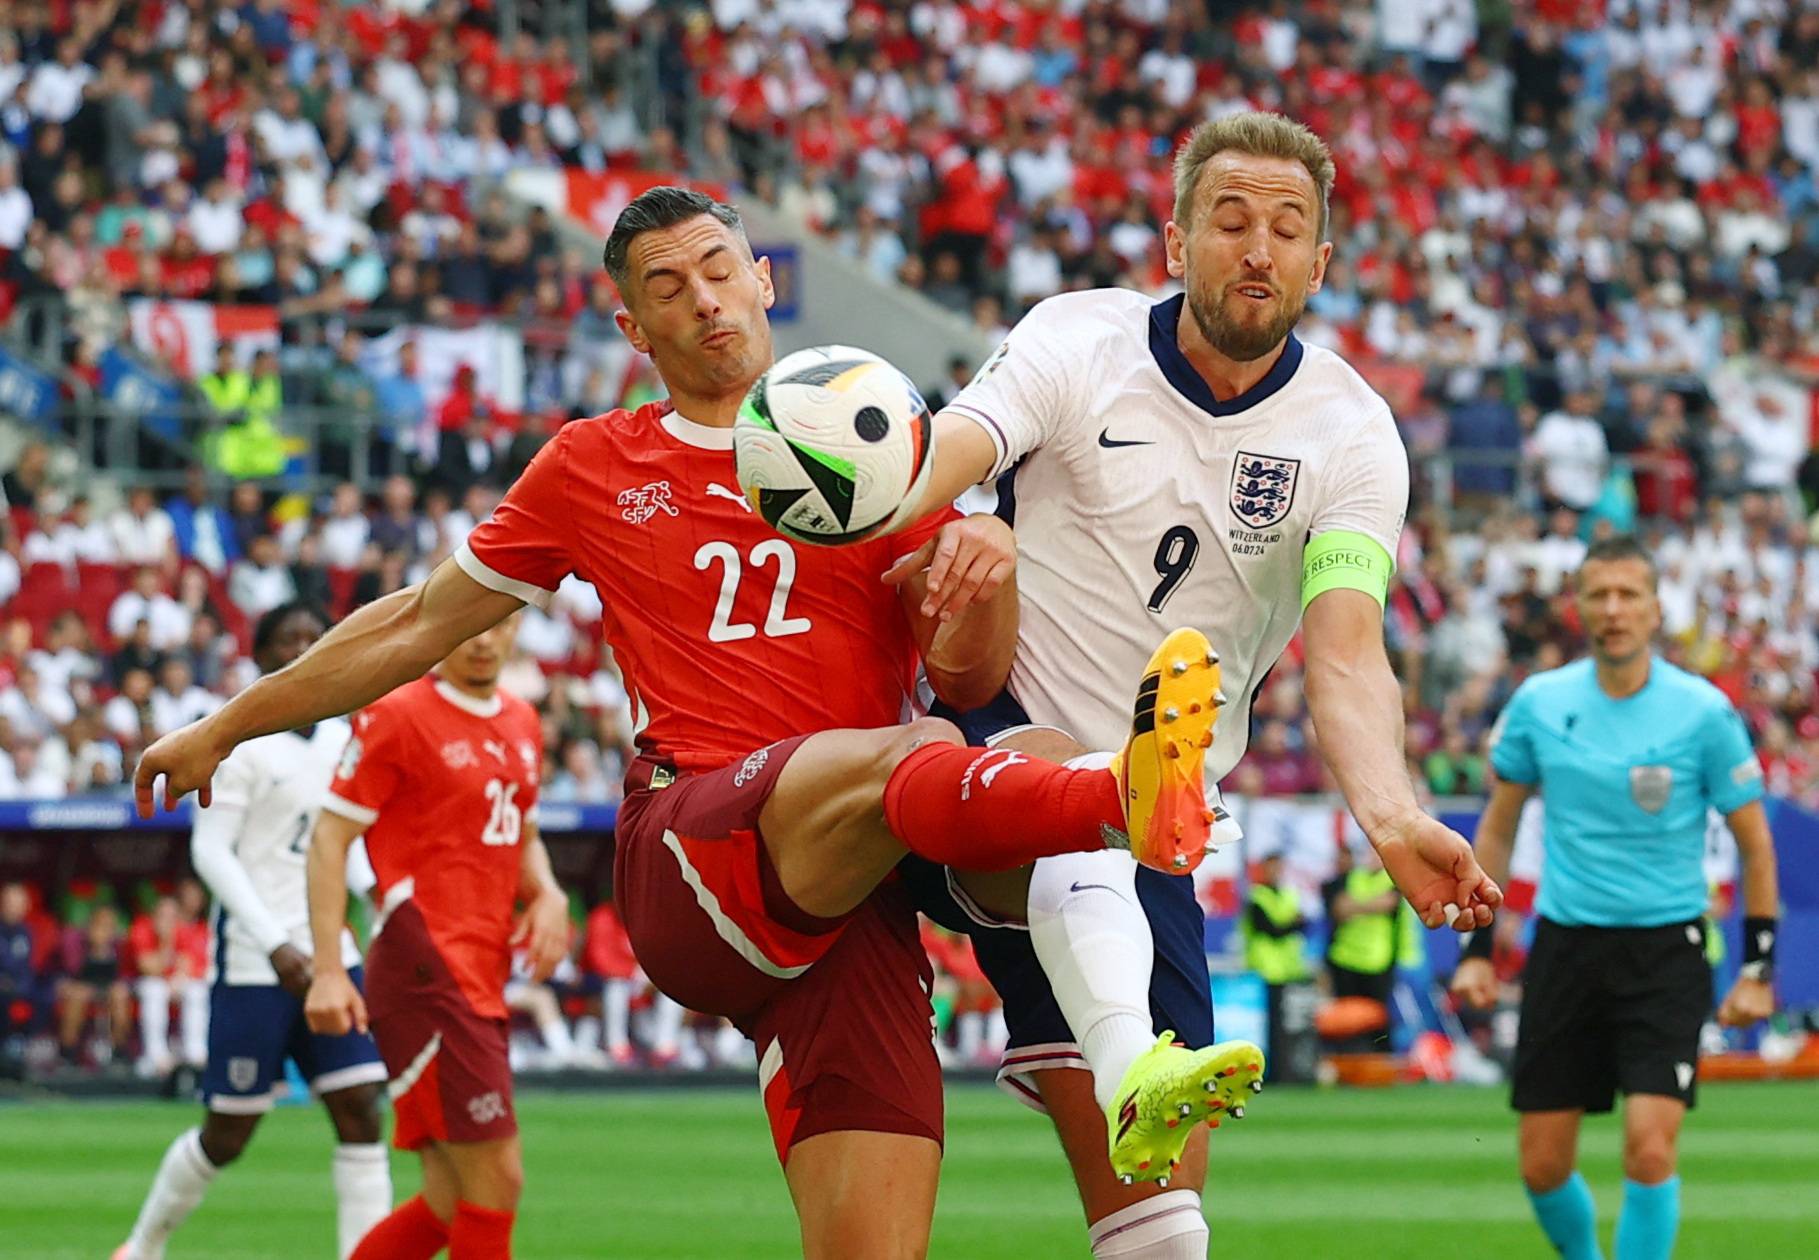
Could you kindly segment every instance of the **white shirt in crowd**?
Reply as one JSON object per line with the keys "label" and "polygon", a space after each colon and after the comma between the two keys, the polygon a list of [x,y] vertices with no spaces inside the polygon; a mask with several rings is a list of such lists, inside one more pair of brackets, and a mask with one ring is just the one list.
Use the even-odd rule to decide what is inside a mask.
{"label": "white shirt in crowd", "polygon": [[186,224],[192,235],[199,251],[205,254],[219,254],[231,252],[238,247],[244,230],[244,210],[236,198],[228,197],[218,202],[207,198],[199,200],[191,207],[186,217]]}
{"label": "white shirt in crowd", "polygon": [[224,700],[199,686],[193,684],[179,694],[171,694],[161,687],[155,688],[150,699],[153,725],[159,736],[174,731],[214,712],[222,706]]}
{"label": "white shirt in crowd", "polygon": [[188,639],[193,617],[184,606],[160,591],[147,598],[130,589],[116,598],[108,613],[108,627],[111,635],[118,640],[129,639],[136,624],[143,619],[150,622],[152,648],[161,652],[178,648]]}
{"label": "white shirt in crowd", "polygon": [[0,248],[10,251],[17,250],[22,243],[33,216],[33,206],[29,196],[24,189],[15,184],[0,190]]}
{"label": "white shirt in crowd", "polygon": [[82,60],[68,67],[57,60],[43,62],[33,74],[27,87],[25,103],[29,111],[40,119],[61,124],[68,122],[80,108],[84,87],[94,75],[94,68]]}
{"label": "white shirt in crowd", "polygon": [[356,512],[347,516],[331,516],[324,521],[320,534],[322,562],[331,569],[357,569],[371,532],[370,522],[363,513]]}
{"label": "white shirt in crowd", "polygon": [[229,597],[251,619],[256,619],[271,609],[295,597],[296,588],[289,572],[281,563],[263,567],[244,559],[234,564],[229,580]]}
{"label": "white shirt in crowd", "polygon": [[1594,419],[1573,415],[1563,411],[1554,411],[1541,418],[1532,438],[1534,452],[1543,462],[1543,485],[1549,495],[1579,510],[1587,509],[1601,494],[1608,463],[1608,446],[1603,428]]}
{"label": "white shirt in crowd", "polygon": [[119,563],[130,566],[163,564],[175,551],[175,530],[168,514],[161,508],[154,506],[142,518],[123,508],[110,516],[109,527],[113,535]]}

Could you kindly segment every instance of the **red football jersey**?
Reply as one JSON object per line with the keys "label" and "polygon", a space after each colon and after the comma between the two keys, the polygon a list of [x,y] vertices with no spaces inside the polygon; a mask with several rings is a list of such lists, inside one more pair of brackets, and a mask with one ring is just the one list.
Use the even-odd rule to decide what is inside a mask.
{"label": "red football jersey", "polygon": [[537,455],[490,519],[476,528],[454,558],[481,585],[546,608],[561,580],[572,572],[593,584],[604,606],[603,629],[632,701],[639,747],[686,769],[713,769],[782,738],[831,728],[887,726],[901,721],[914,679],[917,650],[896,589],[879,580],[898,558],[918,548],[953,513],[939,514],[905,532],[842,547],[821,547],[784,540],[754,513],[735,481],[731,430],[702,426],[678,416],[667,401],[567,424]]}
{"label": "red football jersey", "polygon": [[368,855],[378,880],[375,898],[386,909],[409,899],[416,904],[439,951],[476,1013],[489,1018],[505,1018],[502,990],[509,973],[509,941],[520,874],[522,822],[533,815],[540,778],[542,731],[536,711],[522,700],[501,692],[483,702],[430,675],[397,689],[354,716],[354,730],[325,800],[325,808],[365,824]]}

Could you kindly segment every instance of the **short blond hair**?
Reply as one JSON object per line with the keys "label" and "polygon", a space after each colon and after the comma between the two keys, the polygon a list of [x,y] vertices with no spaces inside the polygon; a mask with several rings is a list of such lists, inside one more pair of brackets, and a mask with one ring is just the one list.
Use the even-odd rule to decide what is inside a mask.
{"label": "short blond hair", "polygon": [[1198,125],[1176,157],[1174,168],[1175,203],[1174,220],[1185,229],[1191,225],[1194,202],[1203,169],[1212,158],[1227,151],[1255,156],[1285,159],[1301,163],[1314,181],[1318,198],[1318,240],[1325,240],[1330,196],[1335,177],[1335,166],[1328,146],[1308,127],[1275,112],[1244,112],[1225,116]]}

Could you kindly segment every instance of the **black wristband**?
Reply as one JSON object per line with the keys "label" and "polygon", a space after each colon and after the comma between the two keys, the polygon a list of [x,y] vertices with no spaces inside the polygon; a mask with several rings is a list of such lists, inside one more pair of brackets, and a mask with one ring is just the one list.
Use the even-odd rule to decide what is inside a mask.
{"label": "black wristband", "polygon": [[1746,916],[1743,925],[1743,956],[1745,965],[1761,962],[1773,964],[1778,925],[1778,919],[1770,916]]}
{"label": "black wristband", "polygon": [[1461,948],[1461,959],[1480,959],[1489,960],[1493,957],[1495,923],[1475,929],[1464,937]]}

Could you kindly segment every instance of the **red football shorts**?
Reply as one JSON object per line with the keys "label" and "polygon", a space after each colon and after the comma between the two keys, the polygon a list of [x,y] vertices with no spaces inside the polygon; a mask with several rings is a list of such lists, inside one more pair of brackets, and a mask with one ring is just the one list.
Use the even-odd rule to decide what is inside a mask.
{"label": "red football shorts", "polygon": [[943,1140],[941,1080],[932,1042],[931,970],[918,938],[915,910],[893,879],[847,916],[826,920],[803,913],[784,893],[759,833],[760,813],[785,765],[806,736],[777,743],[717,771],[684,774],[644,758],[633,764],[616,828],[615,891],[622,920],[642,968],[657,987],[687,1008],[729,1018],[755,1042],[760,1058],[760,1084],[780,1160],[786,1161],[792,1144],[821,1133],[844,1130],[901,1133]]}
{"label": "red football shorts", "polygon": [[388,1072],[395,1119],[394,1147],[413,1151],[430,1142],[476,1142],[508,1137],[518,1132],[513,1108],[506,1021],[476,1014],[437,951],[417,905],[407,900],[389,915],[366,956],[366,994],[371,1030]]}

